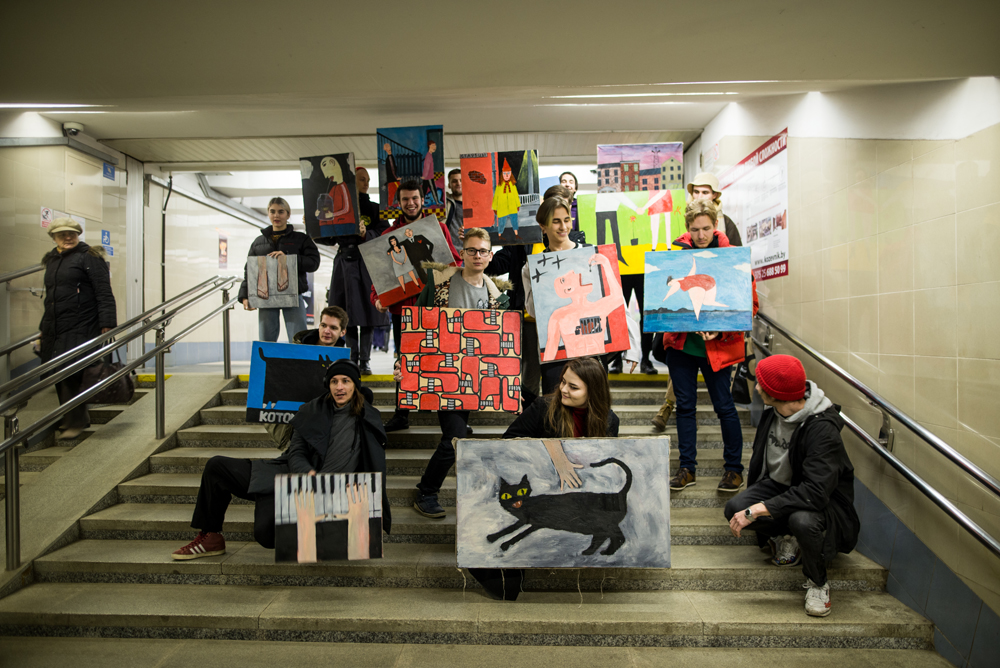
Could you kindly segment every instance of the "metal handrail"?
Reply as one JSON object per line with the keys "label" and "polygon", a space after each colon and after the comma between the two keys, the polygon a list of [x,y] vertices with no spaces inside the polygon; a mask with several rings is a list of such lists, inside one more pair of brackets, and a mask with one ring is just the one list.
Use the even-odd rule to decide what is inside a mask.
{"label": "metal handrail", "polygon": [[[0,449],[5,461],[6,570],[16,570],[20,565],[20,528],[18,444],[49,427],[71,410],[87,402],[99,393],[152,358],[156,357],[156,439],[164,438],[165,410],[164,384],[165,372],[164,354],[168,348],[221,313],[223,317],[223,345],[225,350],[223,373],[225,379],[231,379],[229,348],[229,312],[238,300],[229,298],[229,287],[239,279],[233,278],[225,279],[211,290],[143,325],[141,329],[129,335],[126,341],[109,344],[70,367],[75,369],[138,336],[153,328],[157,328],[157,345],[114,373],[51,412],[22,431],[18,429],[18,418],[14,415],[5,415],[3,437]],[[164,340],[164,331],[174,316],[189,306],[202,300],[217,289],[222,289],[223,304],[168,340]],[[15,401],[36,392],[55,378],[61,379],[66,374],[59,372],[53,376],[28,388],[10,401]],[[160,310],[166,303],[152,310]]]}
{"label": "metal handrail", "polygon": [[[960,509],[924,480],[898,458],[887,450],[885,446],[862,429],[859,425],[841,411],[840,415],[848,429],[885,460],[907,480],[939,507],[963,528],[996,556],[1000,558],[1000,542],[964,513]],[[880,401],[898,412],[898,410],[875,393],[796,337],[789,335],[786,331],[771,320],[758,313],[756,317],[776,329],[789,340],[807,352],[822,364],[842,377],[846,381],[864,393],[872,401]],[[770,356],[769,343],[762,342],[755,337],[751,336],[752,343],[766,356]]]}
{"label": "metal handrail", "polygon": [[40,332],[36,332],[16,342],[7,345],[0,349],[0,356],[9,355],[21,347],[30,343],[35,340],[40,336]]}
{"label": "metal handrail", "polygon": [[44,265],[38,264],[29,266],[15,271],[0,275],[0,283],[5,283],[20,277],[35,273],[44,269]]}
{"label": "metal handrail", "polygon": [[[232,281],[237,279],[217,276],[207,280],[177,295],[171,299],[136,316],[106,333],[101,334],[7,382],[0,386],[0,397],[26,384],[28,380],[35,378],[67,364],[70,360],[79,356],[122,334],[141,321],[153,318],[158,313],[162,314],[168,308],[200,290],[207,294],[218,288],[223,282]],[[135,337],[134,333],[120,342],[118,347]]]}
{"label": "metal handrail", "polygon": [[996,496],[1000,497],[1000,481],[983,470],[940,438],[919,424],[891,403],[796,336],[792,334],[769,318],[759,313],[757,317],[807,353],[865,396],[875,407],[879,408],[905,426],[940,453],[993,492]]}
{"label": "metal handrail", "polygon": [[38,382],[0,402],[0,414],[9,409],[26,401],[40,390],[56,383],[86,368],[114,350],[145,334],[150,330],[164,327],[174,317],[197,303],[220,288],[225,289],[240,279],[233,277],[227,279],[196,296],[185,303],[168,312],[164,312],[160,316],[151,318],[138,329],[133,331],[120,341],[112,341],[95,351],[67,365]]}

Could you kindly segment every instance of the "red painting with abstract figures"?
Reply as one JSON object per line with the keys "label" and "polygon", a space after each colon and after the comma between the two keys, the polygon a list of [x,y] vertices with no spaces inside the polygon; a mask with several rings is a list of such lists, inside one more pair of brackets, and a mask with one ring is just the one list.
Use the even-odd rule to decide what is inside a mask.
{"label": "red painting with abstract figures", "polygon": [[397,404],[399,408],[419,410],[460,410],[516,413],[520,410],[521,343],[521,313],[516,311],[482,310],[445,308],[403,307],[401,336],[402,376]]}

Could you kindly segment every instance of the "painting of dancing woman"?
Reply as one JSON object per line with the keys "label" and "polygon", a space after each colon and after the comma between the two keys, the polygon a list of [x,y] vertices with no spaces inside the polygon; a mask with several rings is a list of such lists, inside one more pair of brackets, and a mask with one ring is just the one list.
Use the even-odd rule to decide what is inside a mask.
{"label": "painting of dancing woman", "polygon": [[393,268],[401,288],[405,291],[405,278],[408,274],[410,281],[419,287],[418,279],[415,274],[414,266],[410,260],[405,249],[401,248],[395,237],[389,237],[390,248],[387,252],[393,264]]}
{"label": "painting of dancing woman", "polygon": [[[597,266],[598,274],[594,282],[584,284],[582,274],[572,270],[554,280],[554,287],[557,297],[570,300],[569,304],[557,308],[552,314],[547,325],[548,335],[542,358],[543,362],[555,360],[561,340],[569,358],[604,354],[607,326],[604,320],[617,309],[626,307],[621,285],[616,279],[609,260],[604,254],[596,253],[589,260],[590,267]],[[593,302],[588,301],[588,296],[594,289],[595,283],[603,279],[608,286],[609,294]]]}

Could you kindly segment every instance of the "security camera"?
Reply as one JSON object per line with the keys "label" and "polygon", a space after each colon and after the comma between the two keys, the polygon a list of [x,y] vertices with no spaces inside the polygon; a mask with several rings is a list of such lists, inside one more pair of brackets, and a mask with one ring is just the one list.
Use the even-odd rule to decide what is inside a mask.
{"label": "security camera", "polygon": [[67,122],[62,125],[62,127],[65,135],[67,136],[74,137],[84,130],[84,125],[79,123],[71,122]]}

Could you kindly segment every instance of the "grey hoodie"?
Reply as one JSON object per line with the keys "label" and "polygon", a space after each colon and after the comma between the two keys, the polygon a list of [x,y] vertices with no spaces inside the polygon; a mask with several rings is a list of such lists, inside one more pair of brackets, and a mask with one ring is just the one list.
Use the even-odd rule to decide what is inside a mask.
{"label": "grey hoodie", "polygon": [[775,411],[775,418],[768,434],[763,473],[776,482],[790,486],[792,478],[792,468],[789,456],[789,449],[794,432],[808,416],[821,413],[831,406],[832,402],[818,386],[811,381],[807,381],[806,400],[805,406],[801,410],[786,418]]}

